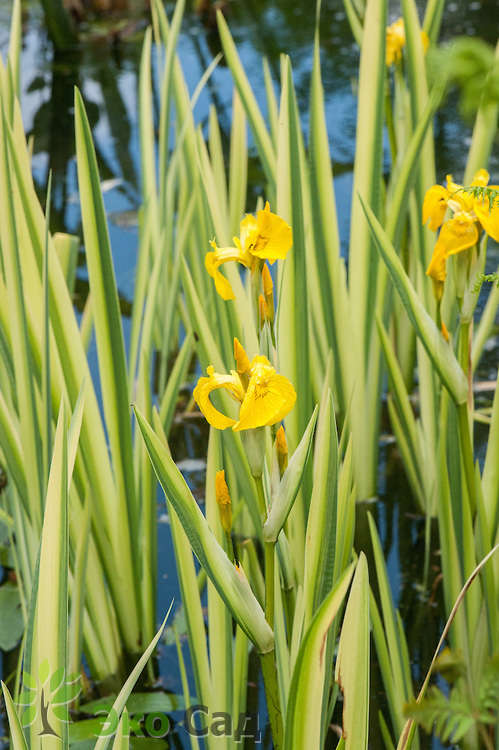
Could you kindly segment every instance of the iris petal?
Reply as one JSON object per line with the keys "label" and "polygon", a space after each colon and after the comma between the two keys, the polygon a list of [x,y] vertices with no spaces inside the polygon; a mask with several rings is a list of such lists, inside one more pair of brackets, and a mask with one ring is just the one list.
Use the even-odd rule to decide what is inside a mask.
{"label": "iris petal", "polygon": [[453,255],[470,248],[478,242],[479,234],[476,222],[472,217],[464,213],[457,214],[442,226],[437,243],[435,247],[435,251],[442,249],[446,257]]}
{"label": "iris petal", "polygon": [[447,190],[449,194],[449,200],[451,200],[451,207],[454,212],[461,210],[467,212],[471,212],[473,207],[473,196],[463,191],[463,186],[454,182],[451,174],[446,176],[447,186]]}
{"label": "iris petal", "polygon": [[[449,256],[467,250],[478,242],[478,230],[476,224],[472,217],[465,213],[457,214],[443,225],[433,252],[432,264],[435,258],[435,268],[441,272],[443,258],[444,262]],[[430,275],[442,282],[445,278],[445,273],[442,279],[430,273]],[[427,272],[429,272],[431,266],[431,262]]]}
{"label": "iris petal", "polygon": [[446,275],[446,259],[450,256],[470,248],[478,242],[479,234],[476,222],[473,217],[465,213],[458,213],[451,219],[443,224],[429,265],[426,274],[430,276],[436,281],[441,282],[445,281]]}
{"label": "iris petal", "polygon": [[216,289],[219,295],[225,300],[235,299],[235,296],[230,283],[226,278],[219,270],[219,266],[226,262],[232,261],[236,261],[247,265],[247,258],[241,251],[241,247],[229,247],[219,248],[214,241],[210,241],[213,251],[208,252],[205,257],[205,267],[208,273],[214,280]]}
{"label": "iris petal", "polygon": [[240,411],[239,420],[233,427],[234,431],[249,429],[275,424],[286,416],[293,407],[296,400],[296,393],[293,386],[287,378],[278,374],[265,357],[255,357],[252,363],[251,375],[247,390]]}
{"label": "iris petal", "polygon": [[284,259],[292,244],[292,231],[290,226],[280,217],[270,211],[269,203],[267,202],[264,209],[259,211],[256,219],[251,215],[247,215],[242,221],[240,227],[240,240],[243,250],[260,259],[267,259],[272,263],[278,259]]}
{"label": "iris petal", "polygon": [[269,203],[267,202],[264,210],[260,210],[257,215],[258,236],[253,247],[249,250],[253,255],[261,259],[267,259],[271,263],[278,259],[284,259],[292,245],[292,231],[290,226],[280,217],[270,211]]}
{"label": "iris petal", "polygon": [[200,377],[193,393],[193,396],[201,411],[209,423],[209,424],[218,429],[223,430],[234,425],[237,421],[225,415],[216,409],[211,402],[210,398],[210,394],[214,391],[221,388],[227,390],[237,401],[242,401],[244,397],[244,391],[240,381],[236,373],[229,375],[222,375],[215,372],[213,366],[208,366],[207,371],[208,377]]}
{"label": "iris petal", "polygon": [[446,278],[446,255],[440,246],[437,252],[437,247],[435,247],[433,253],[430,263],[426,271],[426,275],[430,276],[435,281],[440,282],[444,282]]}
{"label": "iris petal", "polygon": [[447,201],[449,197],[448,191],[440,185],[435,185],[426,192],[423,204],[422,217],[423,225],[429,221],[429,227],[432,231],[436,231],[442,224],[447,208]]}
{"label": "iris petal", "polygon": [[[485,232],[497,242],[499,242],[499,206],[496,201],[491,209],[489,199],[487,198],[480,200],[475,199],[474,204],[474,211]],[[491,189],[499,191],[499,186],[492,184]]]}

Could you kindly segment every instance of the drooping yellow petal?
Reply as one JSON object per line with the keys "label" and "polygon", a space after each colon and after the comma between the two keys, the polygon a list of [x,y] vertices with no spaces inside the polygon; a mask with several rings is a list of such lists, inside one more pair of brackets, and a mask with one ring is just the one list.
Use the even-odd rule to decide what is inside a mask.
{"label": "drooping yellow petal", "polygon": [[386,65],[390,66],[395,63],[400,61],[402,54],[402,50],[405,44],[405,31],[403,19],[401,18],[386,28]]}
{"label": "drooping yellow petal", "polygon": [[451,219],[442,226],[434,251],[433,256],[440,265],[442,256],[445,259],[452,255],[456,254],[470,248],[478,242],[479,234],[476,222],[473,217],[466,213],[458,213]]}
{"label": "drooping yellow petal", "polygon": [[261,356],[253,358],[251,369],[251,375],[246,394],[242,403],[238,422],[233,426],[233,430],[237,431],[271,425],[281,420],[293,407],[296,400],[296,393],[293,386],[287,378],[278,374],[265,357]]}
{"label": "drooping yellow petal", "polygon": [[271,263],[278,259],[284,259],[292,244],[292,231],[290,226],[280,217],[270,211],[269,203],[267,202],[264,210],[259,211],[256,219],[250,215],[246,216],[241,223],[240,230],[240,237],[242,248],[256,258],[267,259]]}
{"label": "drooping yellow petal", "polygon": [[[426,271],[426,275],[430,276],[434,281],[443,283],[446,278],[446,257],[445,252],[440,246],[437,251],[437,246],[435,246],[431,260]],[[435,295],[437,299],[441,298],[441,293],[443,290],[438,287],[435,291]]]}
{"label": "drooping yellow petal", "polygon": [[218,269],[219,264],[217,263],[216,254],[215,252],[208,252],[205,257],[205,267],[208,273],[214,280],[217,293],[225,300],[235,299],[235,296],[230,283]]}
{"label": "drooping yellow petal", "polygon": [[219,248],[214,240],[210,241],[213,251],[208,252],[205,257],[205,267],[208,273],[215,281],[215,287],[219,295],[225,300],[234,299],[235,296],[230,283],[223,274],[219,271],[219,267],[225,262],[234,261],[241,263],[246,266],[250,260],[246,253],[242,252],[240,246]]}
{"label": "drooping yellow petal", "polygon": [[431,261],[426,272],[435,282],[444,282],[446,277],[446,259],[450,256],[470,248],[478,242],[479,234],[476,222],[470,214],[461,212],[456,214],[453,218],[443,224],[436,244],[433,253]]}
{"label": "drooping yellow petal", "polygon": [[447,201],[449,197],[448,191],[440,185],[434,185],[426,192],[423,204],[422,215],[422,221],[425,225],[429,220],[429,228],[433,231],[437,231],[443,222],[447,207]]}
{"label": "drooping yellow petal", "polygon": [[[499,205],[496,200],[491,209],[488,197],[480,200],[475,199],[473,207],[476,215],[485,232],[497,242],[499,242]],[[499,191],[499,185],[491,185],[491,189]]]}
{"label": "drooping yellow petal", "polygon": [[245,394],[239,378],[234,371],[229,375],[216,374],[213,367],[209,366],[207,370],[208,377],[201,376],[193,392],[193,397],[209,424],[218,429],[223,430],[234,425],[237,421],[226,416],[215,408],[211,402],[210,398],[210,394],[214,391],[221,388],[227,390],[234,399],[242,402]]}
{"label": "drooping yellow petal", "polygon": [[430,42],[430,40],[427,33],[423,30],[421,32],[421,37],[424,53],[426,53],[428,49]]}

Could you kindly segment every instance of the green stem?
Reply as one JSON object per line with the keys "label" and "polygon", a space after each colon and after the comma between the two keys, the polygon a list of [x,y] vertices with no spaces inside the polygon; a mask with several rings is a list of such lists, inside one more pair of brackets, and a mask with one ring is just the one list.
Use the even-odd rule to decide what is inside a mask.
{"label": "green stem", "polygon": [[466,481],[470,502],[471,510],[473,513],[476,507],[475,486],[474,463],[473,450],[471,438],[467,403],[458,405],[458,414],[460,438],[461,450],[464,467]]}
{"label": "green stem", "polygon": [[265,616],[267,621],[272,629],[274,625],[274,603],[275,593],[274,589],[275,569],[275,546],[273,542],[264,542],[265,564]]}
{"label": "green stem", "polygon": [[385,104],[386,122],[389,140],[392,164],[394,166],[397,156],[397,140],[394,126],[393,111],[393,105],[389,83],[387,80],[386,85]]}
{"label": "green stem", "polygon": [[458,406],[458,413],[460,437],[461,449],[464,466],[466,481],[472,513],[476,506],[474,461],[472,437],[470,418],[472,419],[472,394],[471,381],[472,375],[470,353],[470,321],[465,321],[461,323],[459,332],[458,351],[458,358],[462,368],[468,378],[469,388],[468,402]]}
{"label": "green stem", "polygon": [[258,504],[261,517],[263,524],[267,516],[267,509],[266,505],[264,489],[263,484],[262,475],[254,477],[257,490]]}
{"label": "green stem", "polygon": [[[277,672],[275,660],[275,650],[271,652],[260,655],[269,717],[272,733],[274,750],[282,750],[283,744],[283,728],[278,686],[277,681]],[[264,547],[265,581],[265,618],[273,630],[274,612],[274,601],[275,551],[273,542],[265,542]],[[254,476],[257,489],[259,507],[263,523],[267,515],[267,508],[262,476]]]}
{"label": "green stem", "polygon": [[471,355],[471,321],[462,321],[460,325],[458,347],[458,360],[467,378],[468,384],[468,406],[471,412],[473,407],[472,376]]}
{"label": "green stem", "polygon": [[267,705],[272,734],[274,750],[282,750],[283,746],[283,727],[277,679],[277,671],[275,661],[275,650],[265,654],[260,654],[261,664],[267,701]]}
{"label": "green stem", "polygon": [[[274,584],[275,570],[275,546],[273,542],[264,542],[264,549],[265,588],[265,613],[266,619],[273,630],[275,586]],[[255,479],[257,489],[259,508],[263,523],[267,516],[267,509],[263,484],[262,477],[258,475]]]}
{"label": "green stem", "polygon": [[295,593],[293,588],[289,588],[284,590],[284,601],[285,609],[286,627],[288,639],[288,643],[291,643],[292,630],[293,620],[295,608]]}
{"label": "green stem", "polygon": [[232,540],[232,536],[230,532],[229,530],[229,532],[225,532],[227,553],[230,560],[235,564],[236,564],[236,557]]}
{"label": "green stem", "polygon": [[494,750],[494,746],[493,742],[490,737],[485,726],[479,723],[478,722],[478,727],[479,733],[481,737],[485,747],[489,750]]}

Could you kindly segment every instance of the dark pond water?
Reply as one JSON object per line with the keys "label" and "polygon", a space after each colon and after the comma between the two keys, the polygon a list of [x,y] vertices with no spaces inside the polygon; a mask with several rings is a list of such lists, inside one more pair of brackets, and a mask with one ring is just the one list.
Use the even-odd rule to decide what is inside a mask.
{"label": "dark pond water", "polygon": [[[105,35],[110,23],[99,24],[100,39],[95,38],[96,26],[88,26],[89,39],[70,52],[56,57],[44,31],[40,6],[30,0],[25,5],[22,63],[22,105],[26,132],[34,136],[33,170],[40,197],[44,200],[48,169],[53,170],[52,230],[82,234],[77,192],[73,121],[73,85],[82,89],[93,130],[103,185],[126,338],[129,332],[129,313],[132,303],[137,247],[136,211],[140,202],[140,173],[137,113],[137,77],[143,31],[147,23],[147,11],[139,9],[122,36]],[[424,556],[424,519],[416,516],[387,423],[382,445],[379,470],[379,501],[368,508],[377,518],[394,597],[404,619],[416,683],[424,674],[442,627],[439,588],[436,583],[440,569],[436,543],[432,546],[428,590],[423,596],[419,587]],[[306,126],[314,24],[313,4],[288,0],[234,0],[226,4],[227,19],[259,102],[266,108],[260,56],[266,55],[277,80],[280,52],[291,54],[299,105]],[[321,29],[323,75],[342,242],[347,243],[354,149],[356,102],[354,92],[358,58],[341,0],[323,2]],[[178,51],[191,92],[221,46],[210,18],[202,18],[189,10],[184,21]],[[462,176],[471,129],[459,118],[456,95],[451,95],[435,122],[437,173],[442,177],[448,172]],[[447,3],[442,30],[444,40],[458,34],[477,35],[494,45],[499,24],[498,0],[458,0]],[[175,456],[202,501],[206,430],[192,422],[174,427]],[[172,546],[162,498],[158,498],[159,536],[158,615],[165,611],[173,598],[179,600]],[[206,122],[210,103],[216,104],[224,132],[229,132],[232,90],[230,75],[221,62],[199,99],[195,112],[198,121]],[[161,647],[159,658],[161,684],[167,689],[178,693],[180,685],[175,648],[166,644]],[[0,54],[6,54],[11,3],[0,0]],[[81,310],[89,288],[83,254],[79,262],[76,309]],[[382,685],[373,667],[373,718],[384,705]],[[485,379],[495,377],[498,349],[488,351],[480,376]],[[365,509],[359,508],[357,542],[369,549]],[[259,193],[261,176],[254,159],[250,165],[250,190]],[[171,747],[188,747],[185,731],[179,726]],[[499,177],[499,155],[496,149],[489,168],[494,177]],[[372,748],[384,747],[373,726]],[[427,739],[422,747],[441,748],[438,742]],[[93,346],[89,354],[95,370],[96,352]],[[393,4],[392,18],[399,16],[399,8]]]}

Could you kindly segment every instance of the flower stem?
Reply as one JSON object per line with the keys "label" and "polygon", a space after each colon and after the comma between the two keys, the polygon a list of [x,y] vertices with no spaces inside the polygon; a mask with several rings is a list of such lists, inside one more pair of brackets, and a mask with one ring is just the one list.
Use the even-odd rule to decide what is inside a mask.
{"label": "flower stem", "polygon": [[[277,679],[277,671],[275,661],[275,650],[268,653],[260,655],[270,724],[272,732],[274,750],[282,750],[283,744],[283,727]],[[274,586],[275,570],[275,546],[273,542],[264,542],[265,593],[265,618],[273,630],[274,621],[274,602],[275,590]],[[267,508],[262,476],[254,476],[257,489],[259,508],[263,524],[267,516]]]}
{"label": "flower stem", "polygon": [[394,165],[397,157],[397,142],[394,124],[393,113],[393,103],[389,83],[387,83],[385,89],[385,104],[386,122],[389,141],[392,165]]}
{"label": "flower stem", "polygon": [[473,450],[471,439],[468,411],[468,405],[465,403],[458,406],[458,413],[459,427],[461,450],[464,467],[467,488],[472,512],[473,512],[476,506],[474,465]]}
{"label": "flower stem", "polygon": [[[264,542],[264,549],[265,588],[265,613],[266,619],[272,629],[273,628],[275,587],[274,583],[275,571],[275,557],[274,542]],[[258,496],[259,508],[263,524],[267,516],[267,509],[263,484],[262,477],[258,475],[255,480]]]}
{"label": "flower stem", "polygon": [[271,725],[273,744],[274,750],[282,750],[283,744],[283,727],[277,679],[277,671],[275,661],[275,650],[268,653],[260,655],[262,671],[264,681],[270,725]]}
{"label": "flower stem", "polygon": [[274,602],[275,592],[274,588],[275,566],[275,551],[273,542],[264,542],[265,566],[265,616],[267,621],[272,629],[274,625]]}
{"label": "flower stem", "polygon": [[472,377],[471,356],[471,321],[465,321],[460,323],[458,346],[458,360],[466,376],[468,383],[468,406],[471,412],[473,407]]}
{"label": "flower stem", "polygon": [[262,476],[254,476],[257,492],[258,502],[261,519],[263,524],[266,519],[267,515],[267,510],[264,490]]}
{"label": "flower stem", "polygon": [[461,323],[459,332],[458,351],[458,358],[462,368],[467,377],[469,390],[467,403],[460,404],[458,407],[458,413],[459,427],[461,450],[464,467],[467,488],[472,512],[476,506],[474,461],[472,437],[470,418],[472,419],[472,389],[471,384],[472,376],[470,356],[470,332],[471,321],[466,321]]}

